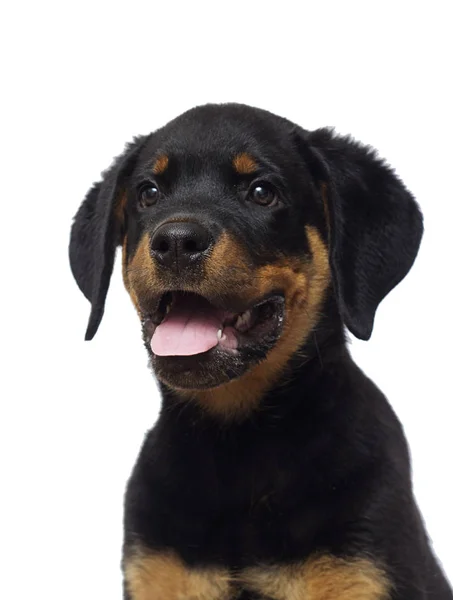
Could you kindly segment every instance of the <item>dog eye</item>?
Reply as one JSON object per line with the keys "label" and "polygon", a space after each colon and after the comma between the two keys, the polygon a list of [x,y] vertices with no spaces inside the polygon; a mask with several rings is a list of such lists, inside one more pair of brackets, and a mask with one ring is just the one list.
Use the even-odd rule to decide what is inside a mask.
{"label": "dog eye", "polygon": [[257,204],[264,206],[273,206],[278,203],[278,198],[276,192],[268,185],[261,183],[254,185],[249,194],[250,199]]}
{"label": "dog eye", "polygon": [[159,198],[160,192],[155,184],[149,184],[142,186],[139,190],[139,203],[142,208],[149,207],[156,203],[157,199]]}

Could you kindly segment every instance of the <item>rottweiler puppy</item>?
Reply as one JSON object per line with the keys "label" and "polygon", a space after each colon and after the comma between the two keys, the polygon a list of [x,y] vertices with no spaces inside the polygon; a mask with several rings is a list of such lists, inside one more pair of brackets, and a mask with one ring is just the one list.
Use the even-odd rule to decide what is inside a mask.
{"label": "rottweiler puppy", "polygon": [[146,438],[126,489],[123,565],[126,600],[423,600],[451,600],[453,595],[432,550],[412,490],[409,454],[402,427],[385,397],[354,363],[347,349],[345,328],[364,341],[371,336],[377,305],[406,276],[418,252],[423,226],[419,207],[397,176],[370,148],[325,128],[310,132],[279,116],[243,105],[229,104],[194,108],[150,135],[136,138],[90,190],[75,217],[70,239],[70,262],[75,279],[92,306],[85,339],[93,338],[101,321],[117,246],[122,246],[123,281],[139,316],[144,344],[163,396],[159,419]]}

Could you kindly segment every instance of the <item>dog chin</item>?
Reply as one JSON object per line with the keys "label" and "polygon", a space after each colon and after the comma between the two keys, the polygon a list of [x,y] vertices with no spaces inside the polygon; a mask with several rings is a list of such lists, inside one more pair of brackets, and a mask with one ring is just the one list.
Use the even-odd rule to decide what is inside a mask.
{"label": "dog chin", "polygon": [[263,361],[272,347],[271,345],[267,350],[263,347],[257,348],[255,353],[240,351],[233,354],[217,347],[196,356],[169,356],[163,357],[155,355],[149,351],[150,359],[150,366],[159,380],[174,389],[189,390],[197,390],[215,388],[241,377],[254,366]]}
{"label": "dog chin", "polygon": [[193,356],[157,356],[150,351],[150,365],[158,380],[175,389],[188,390],[197,390],[215,388],[244,375],[244,373],[260,360],[245,359],[241,352],[231,353],[216,347],[206,352]]}

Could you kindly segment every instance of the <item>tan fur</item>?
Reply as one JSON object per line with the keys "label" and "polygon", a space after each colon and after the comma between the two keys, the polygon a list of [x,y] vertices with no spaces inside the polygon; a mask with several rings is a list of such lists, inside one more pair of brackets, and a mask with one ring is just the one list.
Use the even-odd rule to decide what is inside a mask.
{"label": "tan fur", "polygon": [[124,230],[125,222],[125,212],[127,200],[127,196],[125,192],[123,192],[116,201],[114,205],[114,217],[119,228],[122,232]]}
{"label": "tan fur", "polygon": [[[179,390],[181,396],[195,400],[208,410],[227,418],[242,416],[252,410],[259,402],[265,392],[282,376],[289,359],[303,344],[318,321],[319,313],[330,278],[328,251],[316,227],[306,226],[306,232],[313,259],[283,257],[273,263],[254,270],[248,259],[247,253],[234,238],[225,233],[221,235],[204,267],[203,276],[186,289],[208,297],[214,292],[219,295],[231,293],[237,289],[246,303],[252,303],[274,290],[282,290],[285,295],[285,318],[283,331],[276,345],[269,353],[266,360],[252,368],[239,379],[209,390]],[[127,264],[123,257],[123,276],[126,287],[137,310],[141,315],[140,302],[145,303],[148,294],[155,295],[166,291],[166,283],[159,274],[149,251],[149,234],[145,234],[140,242],[134,255]]]}
{"label": "tan fur", "polygon": [[158,286],[157,269],[149,251],[150,245],[150,238],[147,232],[142,238],[132,258],[126,257],[126,246],[123,242],[123,278],[125,286],[130,295],[134,305],[139,315],[142,316],[139,298],[143,302],[150,293],[155,291]]}
{"label": "tan fur", "polygon": [[127,588],[132,600],[233,600],[235,596],[231,583],[231,578],[226,570],[214,569],[190,569],[175,555],[170,552],[164,554],[152,553],[146,553],[138,549],[131,557],[126,559],[124,571]]}
{"label": "tan fur", "polygon": [[[208,296],[214,291],[218,293],[231,293],[231,282],[239,286],[245,286],[250,279],[250,268],[244,258],[244,252],[234,240],[225,234],[221,235],[204,267],[202,277],[194,277],[191,285],[186,285],[185,290]],[[167,291],[168,282],[164,275],[160,275],[149,250],[150,246],[150,237],[147,232],[141,240],[133,256],[128,259],[123,256],[123,277],[126,288],[131,295],[133,294],[144,303],[149,294],[158,295]],[[136,302],[134,303],[139,313],[140,311]]]}
{"label": "tan fur", "polygon": [[347,560],[327,555],[309,558],[305,563],[285,566],[266,566],[250,568],[241,575],[241,582],[246,588],[264,595],[271,600],[385,600],[390,598],[390,585],[385,573],[370,560],[359,558]]}
{"label": "tan fur", "polygon": [[157,158],[153,165],[152,170],[155,175],[160,175],[164,173],[167,168],[169,163],[169,159],[167,155],[161,155],[161,156]]}
{"label": "tan fur", "polygon": [[233,237],[226,233],[222,233],[216,243],[209,257],[204,266],[204,275],[199,294],[203,294],[202,288],[207,293],[217,290],[218,293],[231,294],[233,285],[235,289],[240,289],[242,294],[245,286],[249,285],[252,267],[248,260],[246,251]]}
{"label": "tan fur", "polygon": [[125,287],[128,292],[135,307],[139,315],[141,315],[138,298],[134,288],[131,283],[128,272],[127,255],[127,235],[125,235],[122,246],[122,272],[123,280]]}
{"label": "tan fur", "polygon": [[127,589],[133,600],[235,600],[242,588],[264,596],[270,600],[386,600],[390,598],[391,584],[384,571],[371,560],[363,558],[343,559],[329,555],[317,555],[308,558],[305,562],[282,566],[266,565],[249,568],[234,574],[225,569],[215,568],[194,569],[189,567],[173,552],[158,553],[136,548],[125,560],[124,573]]}
{"label": "tan fur", "polygon": [[252,174],[257,171],[258,166],[254,158],[250,154],[243,152],[234,157],[233,161],[233,165],[237,173],[245,175]]}
{"label": "tan fur", "polygon": [[228,281],[228,285],[240,289],[241,293],[252,300],[261,297],[277,288],[284,290],[286,301],[286,312],[283,332],[275,347],[269,353],[266,360],[249,370],[243,377],[213,389],[182,393],[196,400],[211,412],[221,415],[226,418],[232,418],[246,414],[256,407],[265,392],[282,376],[289,359],[303,344],[318,321],[319,313],[330,278],[330,273],[327,248],[323,242],[317,229],[307,226],[306,231],[313,257],[311,263],[301,259],[286,259],[271,265],[267,265],[259,269],[254,273],[248,273],[248,282],[243,282],[239,287],[232,277]]}

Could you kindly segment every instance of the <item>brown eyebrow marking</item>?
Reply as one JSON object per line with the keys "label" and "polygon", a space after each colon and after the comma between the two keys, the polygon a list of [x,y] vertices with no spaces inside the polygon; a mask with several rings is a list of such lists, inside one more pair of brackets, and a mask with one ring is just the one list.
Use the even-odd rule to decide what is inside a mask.
{"label": "brown eyebrow marking", "polygon": [[153,165],[152,170],[155,175],[159,175],[163,173],[167,168],[168,167],[169,159],[167,155],[160,155],[156,160]]}
{"label": "brown eyebrow marking", "polygon": [[255,160],[250,154],[244,152],[235,156],[233,160],[233,165],[238,174],[244,174],[242,175],[251,174],[258,170],[258,166]]}

